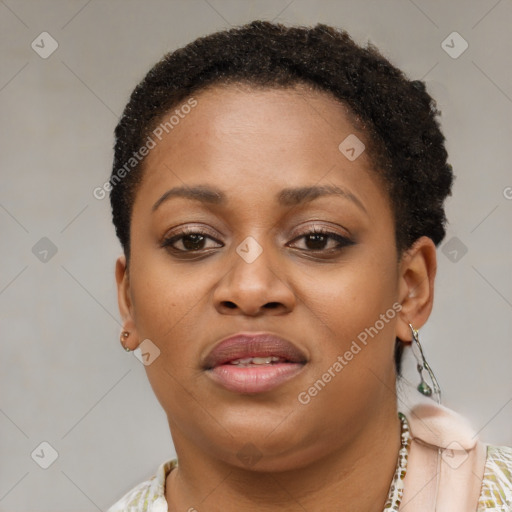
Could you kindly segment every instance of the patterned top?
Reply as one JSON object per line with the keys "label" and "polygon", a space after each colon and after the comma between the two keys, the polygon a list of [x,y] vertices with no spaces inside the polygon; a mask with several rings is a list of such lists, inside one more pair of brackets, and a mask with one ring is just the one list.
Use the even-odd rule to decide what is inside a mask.
{"label": "patterned top", "polygon": [[477,512],[492,510],[496,512],[508,512],[512,511],[512,448],[501,446],[497,446],[487,445],[487,456],[482,487]]}
{"label": "patterned top", "polygon": [[404,479],[406,474],[408,455],[411,442],[411,439],[409,427],[407,420],[404,414],[399,412],[398,414],[401,421],[401,446],[399,450],[397,463],[393,479],[388,492],[388,497],[383,512],[392,512],[398,510],[404,493]]}
{"label": "patterned top", "polygon": [[[475,512],[512,512],[512,448],[501,446],[487,445],[487,455],[478,507]],[[165,486],[166,478],[170,472],[177,467],[177,459],[172,459],[164,462],[159,466],[155,475],[150,479],[136,486],[106,511],[109,512],[169,512],[165,495]],[[408,422],[404,414],[398,413],[401,421],[401,446],[399,450],[397,464],[383,512],[398,511],[404,491],[404,480],[407,468],[407,462],[411,439]],[[192,506],[189,511],[195,511]]]}

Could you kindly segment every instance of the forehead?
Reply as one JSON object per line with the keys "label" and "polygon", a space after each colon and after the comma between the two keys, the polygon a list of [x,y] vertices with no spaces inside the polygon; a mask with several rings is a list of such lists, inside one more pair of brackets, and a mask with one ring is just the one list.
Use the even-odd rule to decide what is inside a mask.
{"label": "forehead", "polygon": [[[257,145],[264,146],[269,151],[279,147],[281,154],[288,148],[297,150],[293,146],[299,144],[304,145],[305,150],[334,144],[333,149],[337,150],[340,140],[340,136],[357,133],[362,140],[366,137],[354,124],[354,118],[347,106],[326,92],[321,92],[304,85],[282,88],[265,88],[242,84],[212,86],[193,96],[197,105],[181,118],[175,126],[165,128],[165,122],[168,115],[163,116],[161,125],[167,133],[172,130],[173,137],[169,137],[152,153],[152,157],[158,156],[158,149],[186,149],[191,146],[187,142],[201,143],[213,151],[218,143],[229,143],[235,148],[244,144],[246,152]],[[201,136],[198,140],[190,140],[191,135]]]}
{"label": "forehead", "polygon": [[[180,116],[174,115],[174,124],[164,124],[175,113],[180,113],[180,104],[161,117],[161,137],[144,161],[144,177],[140,193],[155,196],[166,188],[207,182],[229,191],[233,190],[237,193],[258,191],[269,196],[286,186],[300,186],[318,184],[349,185],[364,197],[372,194],[371,187],[382,189],[367,151],[361,149],[368,145],[365,135],[353,123],[347,107],[327,93],[316,91],[303,85],[290,88],[256,88],[244,85],[213,86],[193,95],[195,107],[183,109]],[[361,154],[355,159],[348,158],[346,139]]]}

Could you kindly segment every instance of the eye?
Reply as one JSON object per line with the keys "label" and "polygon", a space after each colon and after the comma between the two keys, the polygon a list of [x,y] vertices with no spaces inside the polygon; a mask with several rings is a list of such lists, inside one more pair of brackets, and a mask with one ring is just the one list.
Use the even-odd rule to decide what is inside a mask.
{"label": "eye", "polygon": [[309,231],[294,239],[293,241],[304,239],[304,243],[306,247],[305,251],[310,252],[322,251],[325,252],[340,250],[344,247],[352,245],[356,243],[348,238],[337,233],[332,232],[322,227],[315,227],[313,230]]}
{"label": "eye", "polygon": [[[162,247],[167,247],[176,252],[182,252],[186,253],[191,252],[196,252],[212,248],[205,246],[208,240],[221,244],[218,241],[205,232],[197,229],[189,228],[185,228],[180,232],[172,236],[164,238],[161,244]],[[218,247],[222,245],[215,245],[212,247]],[[181,244],[181,248],[177,247]]]}
{"label": "eye", "polygon": [[[161,246],[169,249],[176,253],[189,253],[198,252],[224,246],[206,231],[195,228],[188,227],[173,235],[165,238],[161,241]],[[315,227],[315,228],[295,238],[290,244],[299,240],[304,239],[305,248],[298,249],[308,252],[325,252],[338,251],[347,246],[353,245],[355,242],[344,236],[321,227]],[[208,241],[210,241],[210,245],[208,247]]]}

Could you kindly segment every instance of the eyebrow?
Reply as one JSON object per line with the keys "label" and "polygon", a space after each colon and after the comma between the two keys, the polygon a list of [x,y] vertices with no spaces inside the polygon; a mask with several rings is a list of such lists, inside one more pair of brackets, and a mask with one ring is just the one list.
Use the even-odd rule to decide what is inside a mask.
{"label": "eyebrow", "polygon": [[[317,198],[331,195],[335,195],[349,200],[366,213],[368,212],[360,200],[350,192],[335,185],[323,185],[321,186],[310,186],[290,188],[286,188],[280,191],[277,195],[277,199],[278,203],[284,206],[293,206],[306,203],[312,201]],[[205,185],[198,185],[194,186],[186,186],[174,187],[163,194],[155,203],[152,208],[152,212],[156,211],[161,204],[175,197],[180,197],[198,201],[203,203],[221,205],[227,203],[227,196],[218,188]]]}

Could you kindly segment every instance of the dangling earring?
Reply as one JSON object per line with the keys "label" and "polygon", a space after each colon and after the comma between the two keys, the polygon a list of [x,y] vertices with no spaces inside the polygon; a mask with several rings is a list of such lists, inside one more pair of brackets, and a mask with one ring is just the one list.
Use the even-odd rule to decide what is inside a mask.
{"label": "dangling earring", "polygon": [[126,352],[130,352],[132,351],[129,347],[125,346],[124,341],[128,338],[130,333],[127,331],[123,331],[121,335],[121,343]]}
{"label": "dangling earring", "polygon": [[[417,388],[419,392],[426,396],[431,397],[433,393],[436,395],[436,400],[440,405],[441,401],[441,389],[433,372],[425,358],[419,339],[418,331],[410,324],[409,324],[412,333],[413,343],[417,348],[419,352],[419,356],[413,348],[413,353],[417,362],[417,370],[420,375],[421,381]],[[423,377],[423,370],[426,370],[432,382],[433,390],[425,381]]]}

